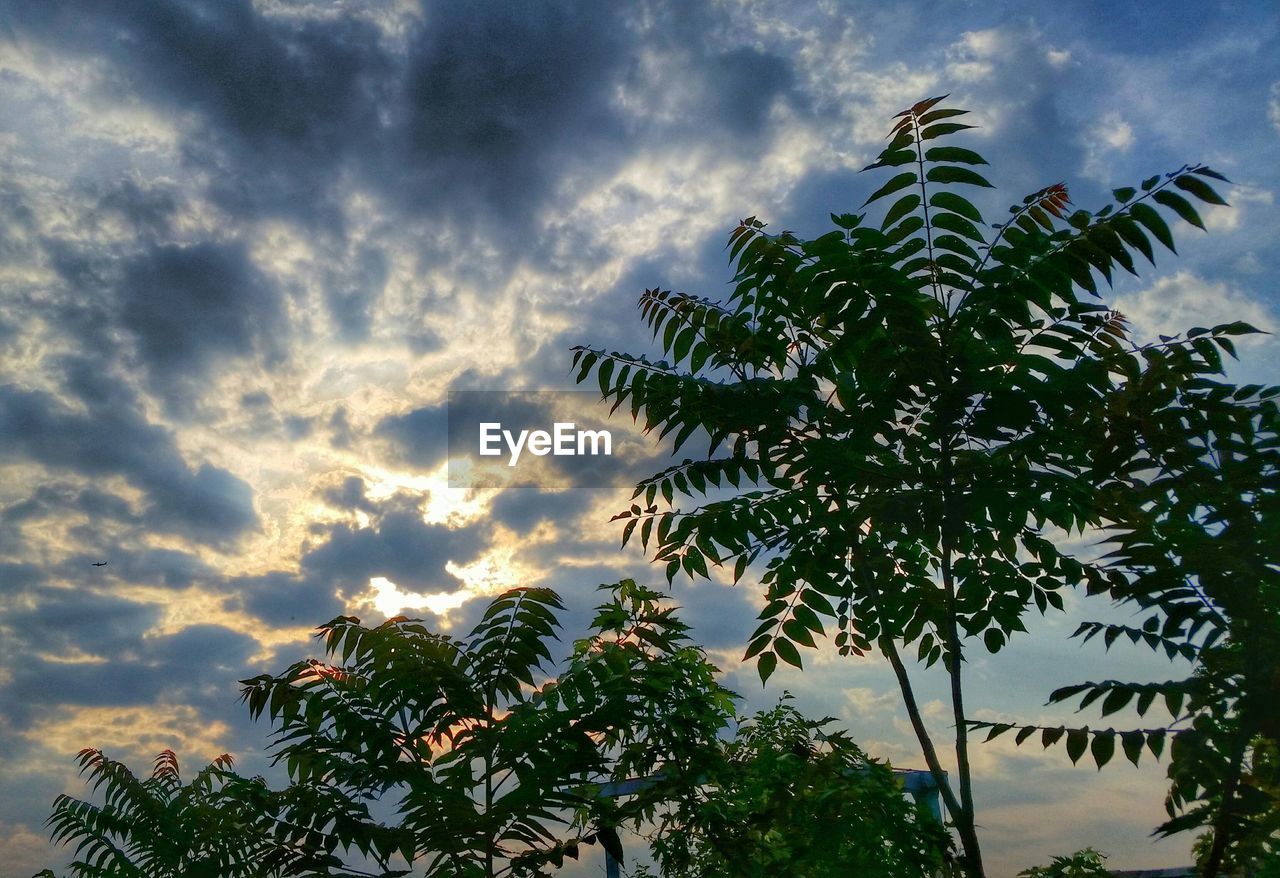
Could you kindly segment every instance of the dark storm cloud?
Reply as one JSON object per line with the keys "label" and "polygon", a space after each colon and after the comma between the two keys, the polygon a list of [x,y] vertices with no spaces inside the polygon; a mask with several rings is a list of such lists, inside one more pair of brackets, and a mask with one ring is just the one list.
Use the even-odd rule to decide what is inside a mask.
{"label": "dark storm cloud", "polygon": [[179,198],[171,186],[124,178],[104,187],[98,197],[95,213],[115,216],[124,220],[134,232],[149,237],[162,236],[167,233],[171,222],[179,208]]}
{"label": "dark storm cloud", "polygon": [[138,351],[154,383],[168,390],[176,379],[203,375],[213,361],[226,356],[242,356],[269,349],[281,314],[276,288],[253,265],[242,243],[222,245],[205,242],[189,246],[157,246],[131,261],[124,270],[120,291],[121,321],[138,338]]}
{"label": "dark storm cloud", "polygon": [[568,526],[581,513],[586,501],[591,496],[578,491],[549,492],[533,488],[523,489],[510,489],[502,491],[492,501],[488,513],[489,520],[503,525],[519,534],[528,534],[543,522]]}
{"label": "dark storm cloud", "polygon": [[206,669],[225,672],[240,670],[259,649],[258,641],[248,634],[219,625],[206,623],[190,626],[170,635],[150,639],[144,660],[166,667]]}
{"label": "dark storm cloud", "polygon": [[[84,516],[89,522],[72,527],[71,534],[81,552],[97,552],[109,544],[113,524],[138,525],[141,519],[128,501],[118,495],[91,487],[80,487],[63,482],[55,481],[39,485],[29,496],[0,510],[0,553],[21,556],[26,548],[26,528],[34,530],[37,522],[56,521],[70,515]],[[79,554],[73,557],[72,563],[79,563],[85,559]]]}
{"label": "dark storm cloud", "polygon": [[137,519],[127,501],[117,495],[91,487],[81,488],[66,483],[50,482],[39,486],[31,496],[0,511],[0,517],[5,523],[17,525],[30,521],[36,521],[71,512],[79,512],[93,518],[131,522]]}
{"label": "dark storm cloud", "polygon": [[340,405],[334,410],[327,423],[330,433],[330,443],[334,448],[343,449],[349,448],[356,434],[356,430],[350,422],[349,413],[345,405]]}
{"label": "dark storm cloud", "polygon": [[[642,92],[672,87],[639,79],[637,61],[651,35],[622,5],[558,1],[534,5],[473,4],[456,0],[428,4],[421,19],[409,24],[405,41],[395,46],[369,23],[351,15],[318,19],[260,14],[248,0],[165,2],[132,1],[109,4],[54,2],[16,5],[10,14],[16,32],[71,52],[105,58],[111,66],[104,90],[137,95],[154,106],[194,115],[197,126],[183,137],[184,161],[210,179],[210,192],[223,208],[239,216],[283,215],[317,231],[341,232],[335,209],[339,182],[356,181],[390,198],[406,215],[483,223],[486,234],[525,236],[525,223],[560,185],[565,173],[601,173],[645,141],[700,138],[717,129],[737,139],[760,131],[775,97],[794,91],[789,62],[753,47],[722,47],[709,44],[721,12],[679,3],[657,4],[645,12],[665,21],[661,43],[681,51],[681,86],[695,85],[697,106],[679,131],[636,130],[616,103],[620,87]],[[140,227],[167,210],[163,195],[121,194]],[[361,329],[361,309],[340,289],[330,302]]]}
{"label": "dark storm cloud", "polygon": [[282,626],[292,624],[318,625],[343,613],[346,605],[337,597],[337,586],[321,575],[313,578],[285,572],[274,572],[263,575],[237,578],[228,581],[228,588],[236,595],[231,604],[241,608],[272,626]]}
{"label": "dark storm cloud", "polygon": [[365,511],[373,518],[366,527],[344,522],[312,525],[312,538],[304,548],[298,573],[280,571],[229,580],[228,590],[235,595],[233,604],[273,625],[318,624],[343,612],[344,605],[337,595],[341,591],[348,599],[365,590],[373,577],[385,577],[407,591],[430,592],[456,589],[462,584],[445,569],[447,563],[469,564],[489,545],[489,526],[457,528],[423,522],[420,499],[399,494],[375,503],[365,496],[362,480],[353,477],[321,496],[334,506]]}
{"label": "dark storm cloud", "polygon": [[66,469],[91,477],[118,475],[146,493],[148,503],[143,515],[144,522],[159,530],[183,534],[201,543],[225,544],[258,525],[251,487],[230,473],[204,462],[194,469],[183,459],[170,432],[148,422],[130,408],[100,407],[87,412],[74,411],[46,392],[0,385],[0,460],[32,460],[55,470]]}
{"label": "dark storm cloud", "polygon": [[0,595],[15,594],[45,582],[47,575],[43,569],[33,564],[25,563],[0,562]]}
{"label": "dark storm cloud", "polygon": [[331,278],[326,284],[326,300],[330,313],[342,336],[348,340],[360,340],[368,335],[373,313],[380,299],[389,276],[388,260],[384,252],[371,246],[360,250],[349,270],[349,276],[344,278]]}
{"label": "dark storm cloud", "polygon": [[40,591],[35,605],[14,605],[6,611],[4,623],[10,637],[39,652],[64,654],[81,651],[97,656],[115,659],[137,654],[143,633],[159,619],[159,606],[77,589],[47,588]]}
{"label": "dark storm cloud", "polygon": [[216,572],[197,557],[189,553],[172,549],[141,548],[115,554],[110,563],[112,574],[129,583],[160,586],[172,589],[183,589],[193,585],[212,581]]}
{"label": "dark storm cloud", "polygon": [[137,94],[154,104],[199,115],[200,133],[185,142],[185,160],[212,174],[212,193],[225,209],[244,215],[286,215],[308,226],[334,223],[332,185],[344,167],[417,213],[472,214],[478,209],[507,210],[537,202],[558,179],[561,159],[620,132],[609,107],[612,85],[626,61],[625,32],[609,4],[560,3],[530,7],[445,3],[432,5],[414,30],[405,55],[389,50],[376,28],[350,15],[317,21],[261,16],[247,0],[154,3],[137,1],[108,4],[61,3],[19,4],[13,14],[15,29],[67,50],[108,58],[115,75],[108,88]]}
{"label": "dark storm cloud", "polygon": [[742,47],[710,56],[705,65],[707,91],[706,110],[721,120],[730,133],[741,136],[750,136],[760,131],[776,98],[792,89],[793,77],[790,65],[785,59],[750,48]]}
{"label": "dark storm cloud", "polygon": [[434,469],[445,460],[448,448],[448,425],[447,406],[443,404],[419,408],[403,414],[385,417],[375,428],[375,434],[391,443],[394,455],[397,459],[425,470]]}
{"label": "dark storm cloud", "polygon": [[307,226],[335,217],[324,183],[355,143],[379,127],[377,112],[390,60],[379,47],[377,30],[351,16],[323,21],[267,19],[246,0],[214,0],[188,3],[124,0],[109,4],[69,2],[18,4],[11,12],[16,30],[79,54],[106,58],[113,66],[105,89],[134,94],[165,109],[198,114],[202,122],[199,133],[184,144],[188,162],[213,173],[212,194],[228,209],[248,215],[287,215]]}
{"label": "dark storm cloud", "polygon": [[115,407],[124,408],[136,405],[137,399],[133,389],[113,375],[101,362],[82,355],[70,355],[51,365],[63,375],[63,389],[90,408]]}
{"label": "dark storm cloud", "polygon": [[303,553],[301,570],[307,579],[327,581],[351,593],[362,590],[372,577],[387,577],[405,590],[434,591],[452,588],[458,582],[444,570],[447,562],[467,564],[487,545],[482,528],[453,529],[447,526],[423,523],[420,509],[407,507],[383,512],[369,527],[358,527],[348,524],[321,526],[322,542]]}
{"label": "dark storm cloud", "polygon": [[65,652],[78,647],[111,659],[106,663],[48,661],[34,656],[13,665],[13,675],[0,689],[0,700],[13,707],[5,715],[12,727],[23,728],[56,707],[126,706],[171,703],[193,706],[205,716],[233,711],[236,679],[252,671],[247,659],[260,648],[252,636],[215,624],[194,625],[176,633],[143,639],[140,635],[157,614],[154,609],[81,593],[73,598],[84,606],[68,606],[58,600],[34,612],[22,630],[32,632],[21,640],[32,650],[44,650],[53,645]]}
{"label": "dark storm cloud", "polygon": [[622,134],[619,120],[610,106],[614,87],[633,49],[613,4],[552,2],[528,7],[450,2],[432,5],[411,54],[404,86],[404,144],[415,195],[431,195],[433,207],[443,194],[445,203],[477,205],[524,216],[558,180],[569,158],[579,168],[601,157],[601,148]]}
{"label": "dark storm cloud", "polygon": [[364,480],[358,476],[348,476],[341,485],[330,488],[322,492],[322,498],[328,503],[340,509],[349,510],[358,510],[371,513],[376,512],[376,508],[366,495],[366,486]]}

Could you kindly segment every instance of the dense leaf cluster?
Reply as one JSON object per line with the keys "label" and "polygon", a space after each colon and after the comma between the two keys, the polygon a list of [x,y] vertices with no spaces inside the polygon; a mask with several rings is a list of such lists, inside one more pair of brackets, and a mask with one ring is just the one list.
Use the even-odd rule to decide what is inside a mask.
{"label": "dense leaf cluster", "polygon": [[[1103,449],[1127,461],[1109,485],[1107,557],[1085,570],[1090,591],[1110,596],[1142,617],[1135,625],[1086,623],[1075,633],[1086,641],[1101,634],[1107,648],[1122,638],[1193,664],[1184,677],[1155,684],[1110,680],[1066,686],[1050,695],[1055,702],[1078,698],[1081,710],[1097,702],[1103,718],[1127,708],[1144,718],[1155,704],[1163,707],[1170,720],[1155,728],[1128,730],[1078,728],[1065,730],[1069,756],[1078,760],[1087,748],[1100,768],[1113,756],[1117,739],[1126,757],[1137,764],[1145,748],[1157,757],[1170,744],[1168,821],[1158,829],[1163,835],[1206,826],[1226,843],[1257,847],[1259,857],[1280,856],[1280,802],[1263,752],[1273,751],[1280,734],[1280,500],[1280,388],[1235,387],[1200,374],[1188,381],[1185,348],[1149,348],[1143,380],[1158,391],[1120,395],[1110,401],[1108,441]],[[1188,332],[1189,345],[1211,350],[1202,328]],[[1050,743],[1063,735],[1064,729],[1045,729],[1041,736]],[[996,723],[989,736],[1005,733],[1013,726]],[[1018,733],[1020,742],[1036,731],[1024,726]]]}
{"label": "dense leaf cluster", "polygon": [[[184,784],[176,755],[167,749],[157,756],[150,776],[137,777],[122,763],[108,758],[98,749],[84,749],[78,756],[81,773],[100,799],[98,803],[58,795],[48,822],[54,843],[75,843],[71,874],[77,878],[253,878],[309,873],[339,864],[316,849],[277,845],[273,822],[256,804],[269,793],[260,781],[243,779],[233,772],[231,756],[222,755]],[[47,869],[36,878],[54,878]]]}
{"label": "dense leaf cluster", "polygon": [[595,636],[575,643],[573,654],[554,677],[549,646],[558,626],[559,597],[546,588],[515,588],[494,600],[466,640],[431,632],[419,622],[398,617],[372,629],[344,616],[323,627],[327,652],[339,663],[301,662],[282,674],[246,680],[245,699],[253,716],[268,715],[276,726],[276,756],[296,783],[317,790],[317,801],[394,801],[393,829],[364,818],[344,825],[328,809],[280,815],[284,823],[321,831],[331,843],[355,849],[386,866],[393,852],[431,876],[531,875],[576,856],[581,845],[597,841],[616,846],[616,826],[649,806],[642,797],[617,806],[595,795],[598,785],[622,775],[694,771],[706,744],[731,716],[732,696],[714,681],[714,669],[687,639],[685,627],[653,592],[629,580],[620,583],[594,620]]}
{"label": "dense leaf cluster", "polygon": [[697,786],[687,786],[671,807],[663,809],[652,848],[663,877],[676,878],[747,878],[780,875],[814,878],[855,875],[871,878],[932,878],[948,863],[950,840],[942,825],[904,797],[899,781],[886,765],[873,761],[842,732],[825,730],[832,720],[812,721],[784,703],[741,724],[734,738],[721,745]]}

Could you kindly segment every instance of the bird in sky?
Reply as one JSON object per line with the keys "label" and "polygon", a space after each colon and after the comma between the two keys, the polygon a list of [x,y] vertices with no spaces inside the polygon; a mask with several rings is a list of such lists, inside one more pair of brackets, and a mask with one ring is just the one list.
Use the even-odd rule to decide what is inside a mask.
{"label": "bird in sky", "polygon": [[108,566],[108,562],[104,561],[99,562],[93,562],[91,566],[98,567],[103,567]]}

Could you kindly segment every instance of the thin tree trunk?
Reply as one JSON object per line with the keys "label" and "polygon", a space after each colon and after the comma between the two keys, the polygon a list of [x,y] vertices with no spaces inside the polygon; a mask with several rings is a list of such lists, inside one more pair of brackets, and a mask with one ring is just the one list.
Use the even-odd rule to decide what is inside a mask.
{"label": "thin tree trunk", "polygon": [[964,849],[966,871],[971,878],[984,878],[984,871],[976,829],[967,732],[967,719],[964,708],[961,672],[962,662],[957,622],[954,609],[955,593],[949,546],[944,540],[942,563],[942,575],[948,601],[948,609],[946,625],[947,653],[945,662],[950,679],[951,698],[955,725],[955,747],[961,808],[956,817],[957,829],[960,834]]}
{"label": "thin tree trunk", "polygon": [[[891,636],[885,636],[877,643],[888,659],[897,679],[911,724],[919,742],[926,762],[961,838],[965,871],[969,878],[985,878],[974,822],[972,801],[958,800],[940,763],[933,742],[925,724],[906,668]],[[879,593],[873,588],[873,596],[879,613]],[[962,764],[967,771],[967,749],[965,749],[966,760]]]}
{"label": "thin tree trunk", "polygon": [[949,675],[952,706],[955,726],[955,748],[961,809],[955,818],[964,850],[965,870],[970,878],[986,878],[976,828],[976,814],[972,792],[971,768],[968,749],[967,718],[964,707],[962,677],[962,655],[956,605],[957,600],[953,569],[955,508],[953,465],[954,437],[948,436],[942,446],[940,469],[942,494],[941,539],[941,573],[946,601],[945,631],[946,649],[944,663]]}
{"label": "thin tree trunk", "polygon": [[1242,772],[1243,760],[1251,736],[1243,724],[1238,732],[1227,777],[1224,779],[1222,801],[1214,823],[1212,844],[1203,869],[1202,878],[1217,878],[1221,870],[1227,847],[1230,841],[1230,821],[1239,781]]}
{"label": "thin tree trunk", "polygon": [[938,788],[948,812],[955,816],[963,809],[957,799],[946,774],[942,768],[930,735],[924,723],[907,671],[894,642],[889,638],[885,638],[878,644],[889,660],[897,678],[910,721],[921,747],[926,763]]}

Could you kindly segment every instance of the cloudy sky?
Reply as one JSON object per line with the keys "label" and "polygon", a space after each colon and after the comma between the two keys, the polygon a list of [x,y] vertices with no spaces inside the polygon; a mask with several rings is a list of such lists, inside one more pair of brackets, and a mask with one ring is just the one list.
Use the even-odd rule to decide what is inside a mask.
{"label": "cloudy sky", "polygon": [[[617,551],[619,495],[603,490],[467,492],[447,485],[443,422],[447,390],[566,388],[573,343],[646,350],[634,298],[648,285],[719,297],[726,292],[725,236],[747,214],[808,235],[826,231],[828,213],[854,210],[877,183],[855,172],[878,152],[891,115],[921,98],[946,92],[975,115],[966,143],[991,159],[991,216],[1028,192],[1064,180],[1078,205],[1100,207],[1108,189],[1201,160],[1231,177],[1226,208],[1206,212],[1209,234],[1179,229],[1179,254],[1111,295],[1143,335],[1234,319],[1279,326],[1280,21],[1271,3],[781,2],[492,3],[257,0],[0,2],[0,754],[0,860],[18,876],[59,860],[41,825],[54,794],[80,791],[71,757],[87,745],[142,765],[165,746],[193,765],[229,750],[249,772],[262,769],[267,728],[248,722],[234,681],[312,653],[311,628],[343,611],[372,620],[404,610],[464,632],[488,593],[515,584],[553,585],[574,609],[568,628],[584,624],[596,584],[628,575],[657,581],[640,553]],[[1017,751],[1002,743],[978,749],[977,799],[993,876],[1092,844],[1125,869],[1188,863],[1189,839],[1153,843],[1147,833],[1162,817],[1162,769],[1072,767],[1061,752]],[[885,667],[820,653],[804,673],[778,673],[766,691],[738,661],[760,598],[753,586],[677,582],[673,593],[749,707],[766,706],[788,687],[807,711],[841,717],[864,746],[906,768],[921,764]],[[968,676],[978,717],[1053,718],[1043,699],[1054,686],[1095,676],[1167,675],[1169,669],[1138,652],[1102,656],[1065,639],[1078,621],[1107,611],[1076,601],[997,657],[975,657]],[[1245,344],[1236,379],[1276,381],[1280,346],[1268,338]],[[945,736],[941,682],[920,672],[928,713]]]}

